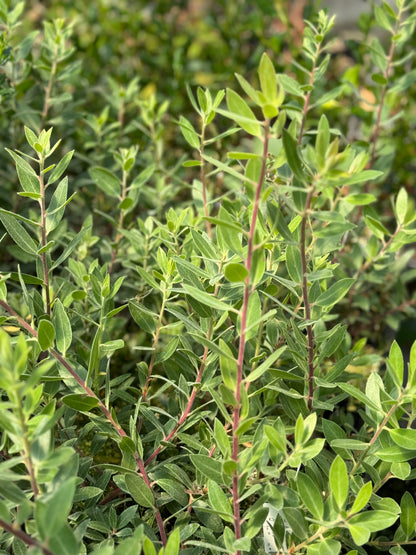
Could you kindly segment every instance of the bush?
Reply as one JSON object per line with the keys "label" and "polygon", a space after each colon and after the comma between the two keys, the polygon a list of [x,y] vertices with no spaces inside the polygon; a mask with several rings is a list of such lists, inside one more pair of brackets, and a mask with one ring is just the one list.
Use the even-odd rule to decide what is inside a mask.
{"label": "bush", "polygon": [[[406,318],[414,317],[413,264],[416,220],[410,166],[415,107],[412,48],[415,1],[398,0],[395,10],[385,3],[374,7],[374,19],[361,18],[366,44],[349,43],[347,52],[335,56],[330,32],[335,21],[322,10],[306,22],[302,46],[297,45],[289,20],[273,34],[275,10],[268,6],[237,10],[219,1],[215,15],[222,24],[216,27],[209,12],[188,15],[181,4],[151,3],[130,21],[128,3],[52,3],[45,13],[58,16],[37,31],[39,5],[0,1],[2,28],[1,133],[4,146],[1,221],[4,228],[0,288],[0,371],[1,403],[0,520],[2,553],[192,555],[218,553],[305,553],[309,555],[366,554],[377,548],[399,555],[416,542],[416,506],[411,492],[389,494],[388,483],[394,479],[412,484],[416,474],[410,463],[415,456],[416,341],[407,349],[391,338]],[[237,71],[234,85],[228,72],[217,91],[195,85],[195,65],[205,68],[198,78],[218,84],[222,76],[206,49],[207,36],[223,37],[217,48],[228,71]],[[171,61],[186,69],[183,80],[166,79]],[[154,51],[162,79],[148,82]],[[180,23],[173,50],[162,38]],[[146,53],[135,61],[129,49],[139,44]],[[70,10],[80,15],[69,25],[61,16]],[[254,30],[247,44],[236,39],[250,27]],[[250,61],[246,73],[240,45],[245,44]],[[375,38],[370,29],[381,25],[385,37]],[[129,77],[137,63],[144,79]],[[189,40],[201,59],[191,58]]]}

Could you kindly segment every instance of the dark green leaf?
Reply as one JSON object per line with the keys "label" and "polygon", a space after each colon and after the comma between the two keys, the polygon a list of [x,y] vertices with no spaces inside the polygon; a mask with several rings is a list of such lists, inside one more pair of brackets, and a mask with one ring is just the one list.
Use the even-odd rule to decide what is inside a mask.
{"label": "dark green leaf", "polygon": [[307,475],[303,473],[299,473],[296,480],[298,490],[300,497],[310,512],[316,519],[321,520],[323,517],[323,512],[324,508],[323,501],[321,493],[313,480]]}
{"label": "dark green leaf", "polygon": [[121,186],[119,178],[113,173],[105,168],[101,167],[94,167],[89,170],[89,174],[91,178],[96,184],[100,189],[108,195],[114,198],[119,198],[121,191]]}
{"label": "dark green leaf", "polygon": [[0,210],[0,218],[6,230],[15,243],[25,252],[32,255],[37,256],[37,246],[35,242],[29,235],[13,214],[4,210]]}
{"label": "dark green leaf", "polygon": [[64,404],[76,411],[81,412],[89,412],[94,408],[98,406],[98,398],[89,396],[82,394],[71,394],[63,397],[62,400]]}
{"label": "dark green leaf", "polygon": [[152,492],[145,482],[142,477],[136,474],[125,474],[125,483],[128,490],[133,499],[137,503],[142,507],[147,507],[151,508],[154,507],[154,498]]}
{"label": "dark green leaf", "polygon": [[210,457],[206,455],[198,454],[191,454],[190,457],[191,461],[197,470],[207,478],[212,480],[218,484],[223,483],[222,471],[222,467],[221,462]]}

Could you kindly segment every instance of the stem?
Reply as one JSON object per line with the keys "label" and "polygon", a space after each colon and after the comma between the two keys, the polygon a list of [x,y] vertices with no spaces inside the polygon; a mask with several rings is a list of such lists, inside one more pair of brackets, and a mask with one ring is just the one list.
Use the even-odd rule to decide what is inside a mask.
{"label": "stem", "polygon": [[45,555],[55,555],[51,551],[35,539],[30,536],[23,531],[9,524],[2,519],[0,519],[0,527],[11,534],[23,541],[26,545],[35,547],[40,548]]}
{"label": "stem", "polygon": [[[39,201],[40,205],[41,215],[41,238],[42,248],[46,246],[47,242],[46,220],[45,197],[45,190],[44,177],[42,172],[43,168],[44,162],[42,157],[39,162],[40,166],[40,170],[38,178],[40,185],[40,191],[41,197]],[[43,277],[45,294],[46,302],[46,312],[50,317],[51,313],[51,307],[49,285],[49,273],[47,261],[47,254],[48,253],[44,252],[40,255],[41,257],[43,272],[44,276]]]}
{"label": "stem", "polygon": [[[250,275],[253,257],[255,233],[258,213],[261,189],[265,177],[269,138],[269,119],[265,123],[264,140],[261,173],[257,184],[248,239],[247,257],[245,263],[248,274],[244,284],[243,302],[241,310],[241,330],[238,353],[236,387],[235,393],[236,405],[233,410],[232,441],[232,459],[238,466],[238,454],[239,440],[237,432],[240,423],[241,395],[241,386],[243,379],[243,370],[246,341],[246,325],[249,299],[253,290],[250,280]],[[232,487],[234,530],[236,539],[241,538],[241,524],[239,494],[238,490],[239,474],[237,467],[233,474]],[[242,555],[239,549],[235,555]]]}
{"label": "stem", "polygon": [[[205,347],[203,355],[201,364],[198,372],[196,380],[187,404],[179,420],[170,433],[165,436],[162,441],[165,442],[169,442],[188,417],[192,408],[196,395],[198,389],[197,386],[201,381],[203,372],[205,368],[206,360],[209,351],[207,346]],[[144,464],[145,467],[149,465],[152,460],[156,458],[163,448],[161,443],[148,458]],[[210,333],[208,333],[207,336],[209,338]]]}
{"label": "stem", "polygon": [[149,365],[148,372],[145,383],[143,388],[142,401],[144,401],[147,397],[148,392],[153,370],[156,354],[156,350],[158,345],[160,333],[162,326],[163,315],[164,313],[166,301],[166,290],[164,287],[163,294],[163,298],[155,333],[152,349],[153,349]]}
{"label": "stem", "polygon": [[[301,230],[300,247],[302,266],[302,290],[305,315],[305,320],[310,322],[311,316],[307,278],[306,244],[306,227],[308,216],[310,210],[313,193],[313,189],[311,189],[307,196],[304,213],[302,217]],[[308,323],[306,327],[308,343],[308,407],[310,411],[312,409],[313,391],[314,365],[313,361],[314,357],[314,334],[312,324]]]}
{"label": "stem", "polygon": [[17,409],[22,431],[24,450],[24,458],[26,467],[28,471],[31,485],[33,493],[35,498],[39,495],[39,490],[36,479],[31,457],[30,450],[30,446],[27,435],[28,435],[28,432],[22,408],[23,404],[22,399],[20,399],[20,395],[18,395],[17,404]]}
{"label": "stem", "polygon": [[[50,349],[49,351],[55,359],[59,361],[82,388],[88,396],[95,398],[97,401],[97,406],[106,417],[114,429],[121,438],[128,435],[115,420],[110,412],[105,405],[77,374],[75,370],[71,366],[55,349]],[[158,525],[159,531],[163,545],[166,545],[166,534],[162,518],[156,502],[149,478],[148,478],[144,464],[137,452],[135,452],[135,459],[144,480],[152,492],[154,499],[154,505],[156,520]],[[31,336],[37,339],[38,333],[4,301],[0,299],[0,305],[11,315],[16,318],[20,326],[26,330]]]}
{"label": "stem", "polygon": [[402,397],[402,391],[397,400],[395,405],[392,406],[386,415],[376,431],[374,435],[371,439],[367,448],[361,452],[361,453],[353,467],[350,473],[350,478],[354,475],[363,461],[367,455],[372,446],[378,438],[381,433],[392,415],[399,406],[400,406]]}
{"label": "stem", "polygon": [[[207,198],[207,190],[205,170],[204,149],[205,132],[206,126],[204,120],[202,123],[201,136],[200,157],[201,161],[200,172],[200,178],[202,185],[202,191],[204,210],[205,218],[209,217],[208,205]],[[211,223],[206,219],[206,226],[208,235],[211,240],[212,238],[212,232]]]}
{"label": "stem", "polygon": [[49,104],[53,86],[54,78],[56,73],[57,67],[57,48],[54,54],[54,59],[51,67],[51,71],[49,80],[45,90],[45,96],[43,108],[42,112],[42,116],[40,129],[43,128],[46,121],[49,109]]}
{"label": "stem", "polygon": [[[112,249],[111,256],[111,261],[109,266],[108,273],[111,274],[114,266],[117,253],[118,249],[118,245],[123,236],[123,234],[119,231],[123,228],[124,218],[124,209],[120,210],[119,219],[118,223],[117,230],[114,240],[114,245]],[[121,186],[121,194],[119,200],[121,204],[124,201],[127,195],[127,172],[123,171],[122,181]]]}

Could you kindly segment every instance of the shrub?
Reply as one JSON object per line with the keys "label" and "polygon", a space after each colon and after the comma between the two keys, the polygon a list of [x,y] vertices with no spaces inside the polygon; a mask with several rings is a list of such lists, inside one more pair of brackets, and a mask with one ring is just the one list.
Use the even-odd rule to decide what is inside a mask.
{"label": "shrub", "polygon": [[[24,5],[0,2],[3,27],[2,135],[11,130],[6,152],[16,169],[18,185],[5,162],[3,204],[0,210],[4,259],[0,283],[0,369],[1,404],[0,519],[2,552],[65,555],[82,553],[113,554],[304,553],[312,555],[369,553],[379,547],[397,555],[416,542],[416,507],[411,493],[390,497],[385,485],[391,480],[410,481],[416,477],[409,461],[415,458],[416,341],[405,358],[397,340],[386,346],[389,328],[396,330],[403,318],[414,315],[412,248],[416,233],[410,177],[396,167],[395,151],[412,147],[401,131],[414,112],[414,70],[410,52],[415,20],[414,1],[397,0],[396,10],[385,3],[374,8],[375,20],[385,31],[385,39],[371,38],[369,48],[352,46],[361,58],[338,76],[330,58],[332,21],[323,10],[307,21],[300,53],[276,72],[274,49],[284,40],[269,41],[268,52],[257,57],[257,77],[236,73],[237,85],[216,91],[186,86],[191,109],[168,121],[168,99],[140,91],[138,78],[124,84],[110,75],[102,102],[79,104],[87,83],[72,43],[74,27],[59,19],[45,23],[41,36],[36,30],[18,35]],[[98,16],[116,13],[116,29],[127,6],[109,4]],[[90,46],[92,71],[103,62]]]}

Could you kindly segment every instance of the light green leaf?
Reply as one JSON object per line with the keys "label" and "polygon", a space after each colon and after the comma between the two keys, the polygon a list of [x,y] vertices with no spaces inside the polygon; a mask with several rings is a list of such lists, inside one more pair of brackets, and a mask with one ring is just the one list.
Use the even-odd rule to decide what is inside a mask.
{"label": "light green leaf", "polygon": [[405,188],[403,186],[397,195],[395,209],[396,207],[396,215],[398,223],[402,225],[405,221],[408,208],[408,194]]}
{"label": "light green leaf", "polygon": [[170,534],[166,545],[164,549],[163,555],[178,555],[180,547],[180,527],[176,527]]}
{"label": "light green leaf", "polygon": [[244,282],[248,275],[248,271],[244,265],[239,263],[230,263],[225,266],[224,271],[225,277],[231,282]]}
{"label": "light green leaf", "polygon": [[94,167],[89,170],[89,174],[91,178],[102,191],[111,197],[119,199],[121,192],[121,186],[120,179],[113,173],[105,168],[101,167]]}
{"label": "light green leaf", "polygon": [[5,150],[11,155],[14,160],[16,164],[16,168],[22,189],[26,192],[36,193],[40,193],[40,185],[38,177],[33,169],[27,161],[16,153],[6,148]]}
{"label": "light green leaf", "polygon": [[214,510],[218,513],[221,518],[227,522],[233,523],[232,508],[229,499],[222,489],[216,482],[212,480],[208,480],[208,497],[211,505]]}
{"label": "light green leaf", "polygon": [[310,512],[317,520],[321,520],[323,516],[324,507],[321,493],[315,483],[307,474],[299,473],[296,480],[298,490],[300,497]]}
{"label": "light green leaf", "polygon": [[366,527],[362,525],[348,523],[348,527],[352,537],[355,543],[360,546],[366,544],[369,540],[370,536],[370,532]]}
{"label": "light green leaf", "polygon": [[55,182],[60,178],[67,168],[73,156],[74,152],[74,149],[66,154],[65,155],[59,162],[55,167],[49,177],[48,182],[48,186]]}
{"label": "light green leaf", "polygon": [[348,497],[349,487],[349,481],[347,468],[343,459],[338,455],[337,455],[330,467],[329,478],[330,486],[335,502],[340,510],[343,510]]}
{"label": "light green leaf", "polygon": [[222,378],[225,385],[227,387],[232,391],[235,391],[236,387],[237,373],[237,363],[231,350],[224,340],[220,338],[219,345],[221,352],[226,353],[227,357],[220,353],[220,366]]}
{"label": "light green leaf", "polygon": [[69,319],[66,312],[64,307],[60,299],[56,299],[53,309],[53,319],[56,335],[56,345],[58,350],[64,355],[66,351],[71,344],[72,340],[72,331]]}
{"label": "light green leaf", "polygon": [[184,117],[180,115],[179,123],[182,133],[187,142],[194,148],[200,150],[200,140],[198,135],[194,129],[191,123]]}
{"label": "light green leaf", "polygon": [[115,350],[116,350],[124,348],[124,340],[120,339],[116,339],[118,340],[111,340],[100,344],[100,354],[109,356],[113,354]]}
{"label": "light green leaf", "polygon": [[222,311],[231,311],[237,313],[238,311],[231,306],[210,294],[206,292],[188,284],[184,283],[182,285],[186,293],[195,299],[203,304],[208,306],[214,309]]}
{"label": "light green leaf", "polygon": [[289,244],[286,250],[286,265],[289,275],[293,281],[297,284],[301,284],[303,277],[302,266],[302,262],[300,250],[298,246]]}
{"label": "light green leaf", "polygon": [[15,243],[25,252],[32,255],[37,256],[37,245],[20,223],[17,220],[15,216],[11,213],[4,210],[0,210],[0,218],[6,230]]}
{"label": "light green leaf", "polygon": [[157,481],[158,486],[162,488],[166,492],[176,501],[182,506],[187,507],[189,499],[184,487],[184,486],[177,481],[169,478],[159,478]]}
{"label": "light green leaf", "polygon": [[55,190],[52,197],[47,210],[46,221],[46,229],[47,233],[48,233],[55,229],[63,217],[67,199],[68,182],[68,178],[66,176],[58,185]]}
{"label": "light green leaf", "polygon": [[404,363],[403,355],[399,345],[395,339],[392,344],[390,349],[388,361],[389,365],[390,373],[395,382],[397,386],[402,387],[403,383]]}
{"label": "light green leaf", "polygon": [[401,428],[399,429],[395,429],[389,430],[390,436],[395,443],[401,447],[405,449],[412,450],[416,450],[416,430],[412,429]]}
{"label": "light green leaf", "polygon": [[286,344],[275,351],[264,360],[259,366],[249,373],[249,374],[246,378],[246,382],[252,382],[256,380],[268,370],[272,367],[275,362],[283,353],[287,348]]}
{"label": "light green leaf", "polygon": [[372,482],[366,482],[360,489],[349,512],[352,514],[360,512],[368,503],[372,493]]}
{"label": "light green leaf", "polygon": [[39,324],[38,329],[38,342],[42,350],[45,351],[52,347],[53,347],[55,338],[55,330],[53,325],[50,321],[46,319],[42,319]]}
{"label": "light green leaf", "polygon": [[379,413],[379,407],[366,395],[359,389],[352,385],[347,383],[341,382],[337,384],[340,388],[353,397],[369,407]]}
{"label": "light green leaf", "polygon": [[307,555],[338,555],[341,549],[341,543],[336,540],[331,539],[327,539],[315,544],[309,545],[307,551]]}
{"label": "light green leaf", "polygon": [[145,482],[142,477],[136,474],[125,474],[125,482],[127,489],[134,500],[137,503],[142,507],[147,507],[151,508],[154,507],[154,498],[152,492]]}
{"label": "light green leaf", "polygon": [[352,525],[357,525],[365,527],[369,532],[375,532],[380,530],[384,530],[388,528],[395,523],[399,515],[387,511],[381,510],[374,510],[362,512],[350,518],[348,522]]}
{"label": "light green leaf", "polygon": [[327,308],[331,307],[335,304],[339,302],[347,293],[353,284],[355,280],[352,278],[345,278],[341,279],[331,286],[318,297],[316,301],[315,301],[317,305]]}
{"label": "light green leaf", "polygon": [[400,505],[401,511],[400,518],[400,522],[403,530],[406,535],[406,538],[408,538],[413,534],[415,530],[416,520],[416,508],[414,499],[410,492],[406,491],[401,499]]}
{"label": "light green leaf", "polygon": [[358,193],[356,194],[351,194],[345,197],[343,200],[351,204],[361,206],[373,203],[377,200],[375,196],[371,194],[365,193]]}
{"label": "light green leaf", "polygon": [[329,123],[327,118],[324,113],[320,119],[318,126],[318,132],[316,140],[316,145],[315,147],[317,156],[320,163],[321,167],[325,167],[326,158],[326,154],[328,149],[330,138],[330,132]]}
{"label": "light green leaf", "polygon": [[229,116],[237,122],[245,131],[251,135],[259,137],[261,136],[261,126],[257,120],[252,110],[247,104],[236,92],[231,89],[227,89],[226,94],[227,107],[230,113]]}

